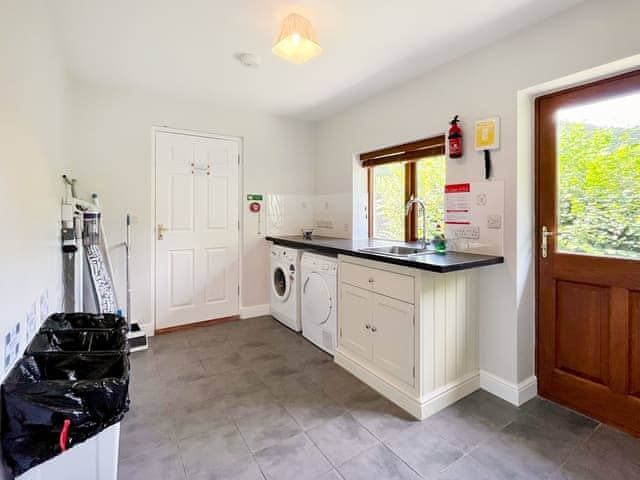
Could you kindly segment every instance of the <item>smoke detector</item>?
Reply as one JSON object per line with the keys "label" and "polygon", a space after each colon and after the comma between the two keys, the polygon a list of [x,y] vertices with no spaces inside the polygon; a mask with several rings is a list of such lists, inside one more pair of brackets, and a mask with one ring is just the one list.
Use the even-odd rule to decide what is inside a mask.
{"label": "smoke detector", "polygon": [[250,68],[258,68],[260,61],[259,57],[254,54],[247,52],[239,52],[234,55],[234,58],[237,60],[243,65]]}

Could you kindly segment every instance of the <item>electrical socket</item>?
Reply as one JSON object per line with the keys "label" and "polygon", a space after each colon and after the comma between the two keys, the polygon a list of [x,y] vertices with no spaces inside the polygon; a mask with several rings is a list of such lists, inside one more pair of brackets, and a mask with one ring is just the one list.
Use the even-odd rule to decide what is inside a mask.
{"label": "electrical socket", "polygon": [[333,220],[327,219],[317,219],[316,222],[316,226],[319,228],[333,229],[334,228],[334,224]]}
{"label": "electrical socket", "polygon": [[480,236],[480,229],[478,226],[474,226],[468,225],[470,226],[463,226],[456,228],[455,233],[455,237],[458,238],[477,240]]}

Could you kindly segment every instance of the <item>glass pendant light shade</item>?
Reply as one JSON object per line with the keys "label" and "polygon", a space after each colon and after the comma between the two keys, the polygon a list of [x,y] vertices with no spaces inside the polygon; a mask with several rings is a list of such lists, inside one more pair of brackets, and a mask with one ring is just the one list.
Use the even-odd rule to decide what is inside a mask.
{"label": "glass pendant light shade", "polygon": [[272,48],[273,53],[293,63],[299,64],[303,63],[320,54],[322,51],[312,26],[309,20],[297,14],[293,13],[284,19],[278,36]]}

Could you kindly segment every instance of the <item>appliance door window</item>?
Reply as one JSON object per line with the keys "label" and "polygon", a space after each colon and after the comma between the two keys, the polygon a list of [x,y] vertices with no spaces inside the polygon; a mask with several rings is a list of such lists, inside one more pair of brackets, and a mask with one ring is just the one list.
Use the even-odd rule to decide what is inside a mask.
{"label": "appliance door window", "polygon": [[286,301],[289,296],[291,287],[287,274],[283,267],[279,266],[273,269],[272,282],[272,287],[275,294],[281,301]]}
{"label": "appliance door window", "polygon": [[305,321],[318,325],[322,325],[327,322],[333,308],[333,301],[326,282],[318,272],[310,272],[304,279],[302,295],[303,295],[303,312]]}

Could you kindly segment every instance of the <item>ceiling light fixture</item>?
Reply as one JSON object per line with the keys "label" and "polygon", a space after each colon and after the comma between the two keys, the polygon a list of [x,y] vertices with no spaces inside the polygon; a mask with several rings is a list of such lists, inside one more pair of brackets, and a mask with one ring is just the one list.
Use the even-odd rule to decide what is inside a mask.
{"label": "ceiling light fixture", "polygon": [[310,21],[304,17],[293,12],[283,20],[280,31],[272,48],[273,53],[293,63],[299,64],[304,63],[322,52],[322,48],[319,44],[312,25]]}

